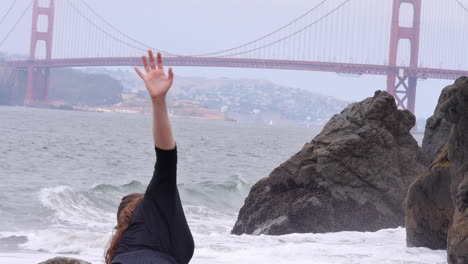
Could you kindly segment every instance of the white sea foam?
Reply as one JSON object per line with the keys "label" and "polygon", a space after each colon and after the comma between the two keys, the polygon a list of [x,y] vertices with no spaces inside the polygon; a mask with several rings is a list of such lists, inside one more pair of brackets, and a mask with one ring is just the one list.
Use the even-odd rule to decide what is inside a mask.
{"label": "white sea foam", "polygon": [[[423,248],[409,248],[405,246],[405,232],[404,228],[379,230],[378,232],[344,232],[321,234],[294,234],[282,236],[252,236],[248,235],[238,236],[214,232],[194,232],[196,247],[194,258],[191,263],[199,264],[212,263],[222,263],[231,264],[238,263],[253,264],[262,263],[335,264],[373,264],[377,263],[390,264],[446,264],[446,255],[444,251],[436,251]],[[67,254],[67,255],[92,261],[92,263],[102,263],[102,256],[103,252],[100,247],[102,242],[95,242],[84,238],[75,241],[69,248],[77,248],[78,244],[82,243],[79,247],[85,249],[77,255]],[[33,263],[56,255],[50,254],[40,254],[29,252],[20,252],[16,255],[0,253],[0,263],[10,264],[23,263]],[[65,244],[68,238],[65,234],[60,234],[63,235],[61,243]],[[57,245],[66,251],[67,249],[60,245],[60,239],[56,238]],[[43,234],[45,239],[48,234]],[[55,242],[51,242],[50,247]]]}
{"label": "white sea foam", "polygon": [[54,211],[53,220],[54,226],[63,226],[69,228],[77,227],[75,228],[99,229],[105,227],[109,227],[109,222],[115,218],[115,215],[109,212],[97,207],[95,202],[90,199],[85,193],[75,191],[69,186],[58,186],[51,188],[44,188],[40,190],[39,199],[42,205]]}
{"label": "white sea foam", "polygon": [[[0,253],[0,263],[5,264],[30,264],[37,263],[53,258],[57,256],[56,254],[52,254],[39,252],[18,252],[16,253]],[[102,259],[90,256],[80,256],[81,259],[94,263],[99,264],[104,263],[99,259]],[[64,254],[60,256],[67,257],[77,257],[76,255],[68,254]]]}
{"label": "white sea foam", "polygon": [[27,238],[26,242],[18,246],[22,249],[43,252],[77,254],[86,254],[98,252],[102,257],[103,249],[109,240],[114,223],[113,222],[115,215],[98,207],[95,202],[91,199],[88,192],[77,191],[69,186],[58,186],[51,188],[44,188],[40,190],[38,197],[41,205],[51,210],[53,213],[49,216],[51,225],[44,229],[37,229],[18,232],[0,233],[0,236],[23,236]]}
{"label": "white sea foam", "polygon": [[67,229],[50,229],[38,231],[36,230],[30,232],[26,235],[27,239],[26,243],[19,245],[24,249],[45,252],[56,253],[85,254],[88,252],[92,252],[96,250],[102,250],[105,246],[109,239],[111,233],[98,233],[86,231],[78,231]]}
{"label": "white sea foam", "polygon": [[[236,236],[229,234],[237,215],[202,206],[187,205],[184,209],[196,243],[196,250],[192,263],[206,264],[213,263],[276,263],[353,264],[379,263],[398,264],[439,264],[446,263],[446,252],[420,248],[407,248],[405,240],[405,228],[383,230],[376,232],[344,232],[321,234],[294,234],[281,236],[249,235]],[[99,207],[93,199],[92,193],[74,190],[71,186],[58,186],[51,188],[44,188],[39,193],[39,199],[42,205],[52,210],[52,225],[46,229],[15,232],[0,232],[0,240],[9,237],[25,237],[27,242],[17,245],[23,250],[16,255],[0,253],[0,263],[34,263],[57,254],[64,254],[92,261],[94,263],[102,263],[104,251],[113,227],[114,214]],[[41,251],[45,254],[36,254]]]}
{"label": "white sea foam", "polygon": [[[281,236],[249,235],[236,236],[229,233],[238,215],[224,212],[204,206],[190,206],[185,206],[185,212],[196,243],[195,255],[191,263],[199,264],[220,263],[273,263],[354,264],[380,263],[397,264],[446,264],[446,251],[435,251],[423,248],[406,248],[404,228],[383,230],[376,232],[344,232],[320,234],[294,234]],[[113,214],[99,208],[88,193],[77,191],[67,185],[51,188],[43,188],[38,195],[42,204],[53,211],[54,224],[47,229],[16,232],[0,232],[0,238],[19,236],[26,237],[28,241],[18,246],[24,250],[15,255],[8,253],[0,253],[0,264],[35,263],[58,254],[64,254],[88,260],[94,263],[103,263],[104,249],[110,237],[113,224]],[[41,251],[45,254],[36,254]]]}
{"label": "white sea foam", "polygon": [[192,263],[303,263],[326,264],[348,264],[352,263],[361,264],[389,263],[396,264],[439,264],[446,263],[445,251],[434,251],[422,248],[406,248],[405,243],[405,231],[402,227],[398,229],[384,230],[372,233],[352,232],[345,232],[322,234],[295,234],[283,236],[237,236],[217,234],[204,235],[198,233],[198,246]]}

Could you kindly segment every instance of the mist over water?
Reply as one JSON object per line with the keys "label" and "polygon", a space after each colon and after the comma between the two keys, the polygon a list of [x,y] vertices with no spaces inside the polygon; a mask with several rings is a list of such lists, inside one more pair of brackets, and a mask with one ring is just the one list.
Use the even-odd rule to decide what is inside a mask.
{"label": "mist over water", "polygon": [[[0,107],[0,133],[2,137],[0,144],[0,263],[35,263],[60,254],[76,257],[102,264],[104,248],[109,239],[114,225],[117,206],[123,195],[135,192],[143,192],[152,175],[155,158],[151,133],[151,116],[48,110],[17,107]],[[174,119],[173,123],[178,149],[178,184],[185,210],[196,244],[195,255],[191,263],[419,263],[445,263],[445,252],[418,248],[407,248],[405,242],[405,230],[401,228],[374,232],[346,232],[322,234],[294,234],[283,236],[232,236],[230,231],[251,186],[296,152],[319,132],[321,128],[284,127],[184,119]]]}

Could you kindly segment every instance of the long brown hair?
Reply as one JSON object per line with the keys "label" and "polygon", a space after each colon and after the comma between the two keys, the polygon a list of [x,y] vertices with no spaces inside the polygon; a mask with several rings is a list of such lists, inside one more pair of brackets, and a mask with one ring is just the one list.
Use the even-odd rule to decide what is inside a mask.
{"label": "long brown hair", "polygon": [[123,197],[121,202],[118,208],[117,215],[117,224],[115,227],[115,232],[109,243],[109,245],[105,254],[105,263],[110,264],[115,255],[115,252],[120,241],[124,231],[128,228],[131,223],[131,220],[135,209],[139,202],[143,199],[144,195],[139,193],[135,193]]}

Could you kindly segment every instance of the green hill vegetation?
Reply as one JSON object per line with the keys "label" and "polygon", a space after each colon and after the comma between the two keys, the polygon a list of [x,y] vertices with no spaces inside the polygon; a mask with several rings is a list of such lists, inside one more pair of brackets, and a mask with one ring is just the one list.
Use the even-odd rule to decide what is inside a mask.
{"label": "green hill vegetation", "polygon": [[[77,105],[100,106],[112,105],[122,101],[121,94],[124,88],[119,81],[106,74],[101,74],[87,73],[74,69],[68,68],[52,69],[51,76],[50,100],[62,102],[68,105]],[[15,71],[9,67],[4,60],[0,60],[0,105],[17,105],[23,102],[26,89],[26,71]]]}
{"label": "green hill vegetation", "polygon": [[74,69],[64,68],[59,69],[53,69],[51,76],[51,85],[50,98],[54,101],[63,101],[72,105],[80,105],[97,106],[112,105],[122,101],[121,92],[122,94],[123,87],[119,81],[105,74],[95,74],[85,73]]}

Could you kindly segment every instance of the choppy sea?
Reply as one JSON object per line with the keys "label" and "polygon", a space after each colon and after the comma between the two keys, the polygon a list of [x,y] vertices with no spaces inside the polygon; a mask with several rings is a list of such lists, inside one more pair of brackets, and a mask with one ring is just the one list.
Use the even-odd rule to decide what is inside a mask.
{"label": "choppy sea", "polygon": [[[20,264],[36,263],[58,255],[76,257],[95,263],[103,263],[104,248],[109,240],[115,221],[116,208],[122,196],[134,192],[143,192],[152,175],[155,158],[151,134],[151,117],[141,115],[67,111],[13,107],[0,107],[0,264]],[[196,245],[195,255],[191,263],[209,264],[214,263],[274,263],[351,264],[356,263],[429,264],[446,263],[446,252],[405,246],[405,228],[381,230],[377,232],[346,232],[319,234],[294,234],[282,236],[237,236],[229,233],[251,186],[296,152],[319,132],[321,128],[285,127],[204,120],[174,119],[173,124],[179,155],[178,179],[181,196]]]}

